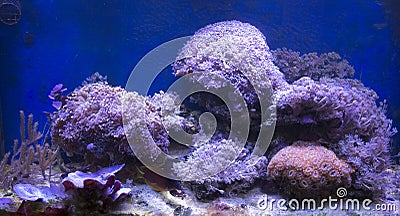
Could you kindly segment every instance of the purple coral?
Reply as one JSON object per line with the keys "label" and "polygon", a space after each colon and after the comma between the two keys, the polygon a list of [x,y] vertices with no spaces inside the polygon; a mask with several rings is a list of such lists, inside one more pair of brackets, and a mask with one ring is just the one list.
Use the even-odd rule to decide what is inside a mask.
{"label": "purple coral", "polygon": [[[213,77],[217,75],[222,76],[239,91],[248,108],[253,110],[251,125],[255,132],[259,129],[260,117],[256,114],[259,109],[259,98],[268,99],[272,97],[272,89],[282,89],[287,85],[283,75],[272,62],[272,57],[264,35],[255,27],[249,24],[236,21],[225,21],[206,26],[197,31],[194,35],[182,49],[173,65],[174,73],[177,77],[192,73],[191,80],[209,89],[221,89],[227,84]],[[238,158],[227,168],[216,175],[202,180],[193,181],[188,183],[199,199],[208,199],[223,195],[230,196],[243,192],[252,186],[256,180],[261,178],[266,174],[267,160],[264,156],[254,165],[248,164],[250,150],[254,145],[248,143]],[[196,93],[190,98],[193,102],[214,114],[218,120],[218,128],[213,140],[208,143],[208,148],[203,153],[200,147],[194,151],[205,157],[213,151],[219,148],[220,138],[225,136],[226,128],[230,128],[230,112],[227,106],[218,97],[208,94]]]}
{"label": "purple coral", "polygon": [[[52,122],[51,133],[53,142],[61,147],[69,155],[76,154],[84,156],[86,164],[106,165],[122,163],[127,160],[131,160],[134,154],[129,145],[126,136],[123,126],[122,117],[122,98],[128,94],[122,87],[113,87],[104,82],[96,82],[94,83],[87,83],[71,92],[65,99],[65,105],[51,115]],[[155,142],[163,151],[167,151],[167,146],[169,145],[168,136],[162,125],[159,114],[153,109],[151,109],[152,105],[148,98],[138,95],[131,103],[146,104],[142,109],[149,115],[138,115],[137,111],[133,110],[131,115],[137,118],[141,118],[148,122],[149,129],[158,125],[157,130],[153,129]]]}
{"label": "purple coral", "polygon": [[387,175],[385,170],[390,166],[389,151],[390,138],[397,132],[392,126],[392,121],[386,117],[385,101],[378,106],[376,102],[378,96],[374,91],[366,87],[359,81],[351,79],[322,77],[315,80],[305,76],[293,82],[286,90],[276,91],[278,117],[276,135],[285,137],[290,142],[298,140],[320,141],[339,156],[347,160],[355,171],[352,186],[359,196],[365,196],[382,197],[385,191],[385,183],[383,176]]}
{"label": "purple coral", "polygon": [[[227,168],[215,175],[201,180],[193,181],[189,183],[190,187],[194,192],[197,198],[202,199],[212,199],[221,196],[232,197],[245,192],[258,180],[262,179],[266,176],[268,161],[266,157],[262,157],[254,164],[249,162],[250,160],[250,154],[254,143],[250,143],[240,153],[236,160],[230,164]],[[218,148],[218,141],[212,141],[214,147],[209,148],[209,152],[211,152]],[[208,152],[203,152],[205,157],[207,157]],[[214,166],[218,168],[218,165]]]}
{"label": "purple coral", "polygon": [[396,129],[392,127],[392,121],[386,117],[384,103],[377,107],[376,101],[378,97],[374,91],[366,87],[359,81],[350,79],[332,78],[321,78],[315,81],[308,77],[303,77],[293,82],[286,90],[276,92],[278,117],[276,135],[285,137],[290,142],[298,140],[320,141],[339,156],[347,160],[355,171],[352,185],[354,189],[359,190],[358,194],[371,195],[378,198],[384,193],[385,183],[382,178],[390,164],[389,153],[389,146],[390,138],[396,133]]}
{"label": "purple coral", "polygon": [[225,21],[206,26],[196,32],[194,35],[182,49],[173,65],[175,75],[180,76],[195,72],[200,74],[193,79],[208,88],[220,88],[224,85],[211,78],[210,74],[218,74],[224,77],[228,80],[239,90],[243,97],[249,105],[256,103],[260,97],[270,91],[271,83],[274,88],[280,88],[286,85],[283,75],[272,62],[272,58],[264,35],[255,27],[247,23],[243,23],[238,21]]}
{"label": "purple coral", "polygon": [[368,197],[381,198],[385,197],[385,192],[389,191],[393,189],[393,182],[389,179],[396,179],[390,169],[391,162],[389,154],[389,149],[388,142],[390,141],[389,137],[381,138],[383,137],[375,137],[369,141],[365,141],[357,135],[347,135],[345,138],[335,145],[334,149],[341,157],[346,158],[348,163],[355,169],[356,169],[354,181],[352,182],[353,192],[354,196],[361,197]]}
{"label": "purple coral", "polygon": [[[326,136],[326,139],[335,142],[343,139],[345,134],[351,134],[356,131],[368,141],[374,136],[391,137],[391,121],[386,118],[385,111],[382,107],[377,107],[375,101],[378,98],[375,92],[363,86],[359,81],[344,79],[334,79],[324,78],[318,81],[314,81],[307,77],[304,77],[294,82],[287,90],[277,92],[277,107],[279,115],[277,124],[287,126],[306,123],[308,121],[312,120],[313,124],[319,124],[321,136]],[[382,128],[379,130],[374,130],[374,128]]]}
{"label": "purple coral", "polygon": [[301,55],[297,52],[283,48],[281,49],[279,48],[275,50],[271,50],[272,55],[274,64],[279,67],[280,71],[285,75],[285,79],[290,83],[292,83],[302,77],[305,76],[312,78],[314,80],[318,80],[323,77],[336,78],[351,78],[354,74],[354,68],[350,66],[348,61],[341,58],[340,55],[334,52],[324,53],[318,56],[317,53],[310,53]]}
{"label": "purple coral", "polygon": [[[390,139],[397,131],[392,125],[392,121],[386,117],[385,101],[377,106],[378,96],[374,91],[366,87],[358,80],[350,79],[354,73],[354,68],[336,53],[327,53],[319,55],[312,53],[300,56],[299,52],[283,49],[270,51],[263,35],[254,26],[236,21],[227,21],[209,25],[197,31],[179,54],[174,64],[175,75],[179,76],[197,72],[193,79],[207,88],[220,88],[224,86],[212,78],[211,74],[219,74],[231,82],[241,93],[250,109],[257,102],[257,98],[270,96],[260,95],[257,89],[267,89],[267,84],[271,84],[274,91],[271,97],[277,105],[277,126],[274,139],[290,143],[301,140],[319,143],[345,161],[354,171],[351,181],[351,190],[359,195],[366,195],[372,197],[382,197],[385,191],[385,175],[390,164],[389,153],[389,145]],[[192,98],[195,102],[225,119],[229,119],[229,111],[214,97],[199,95]],[[194,183],[194,188],[204,194],[211,190],[217,191],[229,184],[225,184],[224,175],[218,175],[203,182]],[[254,112],[252,118],[258,124],[256,120],[261,118],[260,113]],[[246,169],[241,167],[237,170]]]}
{"label": "purple coral", "polygon": [[124,164],[122,165],[114,166],[102,169],[96,172],[92,173],[88,173],[77,171],[73,173],[69,173],[67,177],[62,180],[65,190],[73,193],[73,197],[80,200],[82,199],[86,201],[89,205],[93,204],[92,202],[102,201],[103,206],[116,201],[125,197],[132,191],[128,188],[123,188],[121,182],[115,178],[115,174],[123,168]]}

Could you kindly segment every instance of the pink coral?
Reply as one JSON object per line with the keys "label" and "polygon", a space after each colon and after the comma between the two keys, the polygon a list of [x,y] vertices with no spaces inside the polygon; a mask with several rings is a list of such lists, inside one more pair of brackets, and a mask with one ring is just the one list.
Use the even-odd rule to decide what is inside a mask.
{"label": "pink coral", "polygon": [[338,158],[334,152],[318,144],[310,142],[299,141],[291,145],[280,150],[271,160],[268,166],[268,175],[274,180],[284,187],[288,187],[288,191],[299,196],[314,196],[323,192],[330,192],[342,186],[349,187],[352,181],[351,174],[353,170],[345,161]]}

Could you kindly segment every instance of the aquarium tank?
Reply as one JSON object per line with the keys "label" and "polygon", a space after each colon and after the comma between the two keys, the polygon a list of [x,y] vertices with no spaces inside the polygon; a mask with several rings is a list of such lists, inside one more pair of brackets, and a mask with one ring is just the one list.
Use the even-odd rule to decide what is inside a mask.
{"label": "aquarium tank", "polygon": [[285,0],[215,1],[136,1],[90,0],[84,1],[0,0],[0,215],[287,215],[400,215],[400,95],[400,0],[304,1]]}

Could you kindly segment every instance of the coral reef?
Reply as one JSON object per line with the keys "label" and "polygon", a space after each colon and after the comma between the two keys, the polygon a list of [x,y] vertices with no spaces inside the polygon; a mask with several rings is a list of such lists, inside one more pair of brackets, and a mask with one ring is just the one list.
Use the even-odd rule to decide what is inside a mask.
{"label": "coral reef", "polygon": [[[146,214],[207,215],[256,215],[266,213],[260,204],[264,199],[264,190],[272,188],[279,191],[280,195],[298,198],[324,198],[335,195],[337,189],[344,186],[349,192],[348,197],[363,197],[372,198],[376,201],[396,201],[392,196],[386,196],[389,190],[395,193],[399,191],[399,169],[392,169],[389,151],[390,138],[397,132],[386,115],[386,101],[378,102],[378,95],[359,81],[351,78],[354,73],[353,67],[336,53],[305,54],[285,49],[270,50],[263,34],[255,26],[237,21],[224,21],[207,26],[197,31],[182,49],[173,64],[174,76],[189,76],[194,85],[199,84],[206,89],[221,89],[227,86],[226,80],[236,88],[227,98],[235,102],[233,94],[240,93],[246,105],[237,109],[250,111],[249,135],[241,137],[230,133],[233,126],[232,113],[226,102],[217,95],[198,92],[190,96],[191,103],[178,104],[178,96],[174,93],[161,92],[150,97],[109,85],[104,77],[96,73],[68,95],[62,95],[66,90],[62,84],[57,84],[48,95],[56,111],[50,115],[52,145],[45,143],[46,134],[38,133],[38,124],[33,122],[33,116],[29,115],[26,125],[24,112],[20,111],[21,124],[20,128],[21,140],[15,140],[13,153],[6,153],[0,164],[0,179],[3,189],[13,188],[16,195],[23,200],[18,211],[13,211],[10,207],[15,200],[0,198],[0,214],[5,213],[34,215],[87,214],[100,214],[109,213],[111,209],[117,214]],[[95,172],[85,172],[80,164],[68,164],[77,167],[77,171],[63,173],[66,177],[58,184],[51,184],[52,169],[60,148],[69,155],[75,154],[83,156],[87,170],[101,169]],[[157,158],[162,151],[177,159],[168,170],[187,182],[180,182],[166,178],[149,167],[145,167],[139,160],[142,153],[152,159]],[[270,148],[264,156],[257,157],[251,153],[258,148],[256,144],[257,134],[267,122],[276,119],[276,128]],[[199,123],[201,114],[207,111],[215,115],[218,123],[211,134]],[[167,133],[183,129],[190,134],[193,144],[180,143]],[[269,101],[277,111],[277,116],[268,116],[265,121],[264,101]],[[126,163],[125,173],[132,172],[124,186],[116,177],[116,173],[122,170]],[[46,188],[35,182],[40,175],[50,183]],[[141,151],[133,151],[136,143],[143,144]],[[215,200],[207,204],[198,201]],[[122,200],[127,202],[116,206]],[[140,185],[144,180],[148,185]],[[262,187],[252,187],[259,183]],[[131,194],[130,199],[122,199]]]}
{"label": "coral reef", "polygon": [[[207,89],[224,87],[225,84],[214,78],[216,74],[222,76],[231,82],[242,95],[245,100],[249,110],[258,109],[257,102],[260,98],[271,97],[276,104],[277,113],[276,130],[274,139],[281,143],[279,148],[290,145],[300,140],[319,144],[322,152],[330,151],[350,166],[349,170],[354,170],[352,175],[346,174],[346,180],[340,179],[342,183],[345,182],[355,196],[366,196],[381,199],[384,195],[387,182],[383,176],[387,175],[386,170],[391,163],[389,156],[389,145],[390,139],[397,131],[392,125],[392,121],[386,117],[386,102],[384,101],[377,105],[378,96],[374,91],[366,87],[359,81],[351,78],[354,74],[354,68],[336,53],[326,53],[319,55],[312,53],[301,55],[297,52],[285,49],[269,50],[265,37],[254,27],[249,24],[233,21],[226,21],[209,25],[199,30],[195,34],[182,49],[173,65],[175,75],[180,76],[193,73],[192,80],[201,84]],[[192,101],[206,110],[211,112],[217,116],[218,124],[217,136],[223,137],[229,127],[229,111],[217,97],[204,94],[192,95]],[[259,124],[262,113],[257,111],[250,114],[252,122],[249,140],[252,140]],[[273,90],[272,94],[261,94],[256,90],[263,89],[268,89],[268,85],[272,85]],[[213,187],[203,187],[199,190],[206,194],[214,189]],[[281,149],[270,149],[270,159],[274,156]],[[217,176],[211,182],[222,181],[223,176]],[[213,149],[218,142],[210,142],[208,148]],[[298,152],[292,151],[294,158]]]}
{"label": "coral reef", "polygon": [[293,144],[280,150],[277,154],[275,154],[268,165],[268,176],[280,184],[280,186],[284,188],[286,192],[294,194],[298,197],[306,197],[318,195],[322,197],[332,195],[335,190],[342,186],[349,188],[352,180],[351,175],[354,170],[344,161],[338,158],[335,153],[320,145],[310,142],[297,141]]}
{"label": "coral reef", "polygon": [[[173,97],[163,93],[154,95],[154,98],[148,98],[140,95],[136,92],[128,92],[121,98],[123,111],[122,113],[124,130],[126,137],[130,144],[135,143],[140,143],[145,144],[143,151],[140,153],[148,152],[153,155],[149,157],[155,157],[156,152],[153,148],[159,148],[168,154],[169,139],[168,141],[168,134],[165,128],[167,125],[172,128],[177,127],[175,124],[180,125],[180,117],[175,117],[175,109]],[[151,145],[148,139],[151,138],[154,142],[155,146]],[[148,132],[151,137],[147,136]],[[165,99],[161,99],[164,95]],[[166,123],[166,119],[170,121]]]}
{"label": "coral reef", "polygon": [[[174,73],[176,76],[191,75],[190,79],[195,83],[199,84],[206,89],[217,89],[224,88],[227,84],[217,77],[223,77],[239,91],[246,104],[251,116],[251,132],[258,131],[260,122],[260,115],[259,98],[268,100],[272,98],[272,89],[282,89],[287,85],[283,75],[272,62],[272,57],[264,35],[256,28],[250,24],[237,21],[225,21],[209,25],[197,31],[181,50],[173,64]],[[174,171],[183,176],[189,176],[194,172],[195,174],[220,171],[216,175],[194,181],[188,183],[199,199],[212,199],[221,195],[230,196],[244,192],[254,184],[257,179],[261,179],[266,173],[267,161],[265,157],[260,158],[256,164],[249,164],[248,160],[254,143],[247,142],[244,149],[233,147],[237,141],[227,139],[230,127],[230,111],[224,101],[212,94],[196,93],[191,96],[191,101],[205,111],[211,112],[216,117],[218,124],[214,136],[207,142],[199,141],[192,152],[186,159],[185,163],[178,163],[174,165]],[[227,155],[219,157],[218,162],[208,162],[211,157],[219,154],[218,152],[228,152],[239,156],[232,162],[226,159]],[[193,161],[204,161],[203,170],[197,172],[196,163],[187,167],[182,166]],[[194,125],[195,132],[197,132],[197,122],[190,119],[194,116],[189,116],[186,120]],[[221,169],[226,162],[231,163],[226,169]]]}
{"label": "coral reef", "polygon": [[[392,121],[386,117],[385,102],[382,102],[379,106],[375,103],[378,98],[377,94],[357,80],[334,78],[320,78],[317,82],[308,77],[302,77],[294,82],[289,88],[276,93],[278,114],[276,136],[285,137],[289,143],[298,140],[318,141],[322,143],[350,164],[355,171],[355,177],[352,184],[354,189],[363,191],[364,196],[382,197],[387,183],[381,179],[386,175],[385,171],[391,163],[389,156],[389,145],[390,139],[397,131],[392,126]],[[353,142],[349,137],[354,137],[357,142]]]}

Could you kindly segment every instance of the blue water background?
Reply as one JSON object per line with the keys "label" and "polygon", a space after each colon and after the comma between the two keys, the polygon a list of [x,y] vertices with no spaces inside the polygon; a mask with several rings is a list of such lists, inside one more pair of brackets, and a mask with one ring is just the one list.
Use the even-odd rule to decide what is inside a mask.
{"label": "blue water background", "polygon": [[[289,0],[249,1],[153,1],[57,0],[21,0],[23,16],[18,25],[8,26],[0,23],[0,87],[6,150],[10,150],[13,138],[19,138],[19,109],[33,114],[43,127],[46,118],[42,111],[54,111],[47,96],[54,84],[63,83],[71,91],[95,71],[107,76],[111,84],[124,86],[134,65],[148,52],[157,46],[172,39],[193,34],[198,29],[208,24],[224,20],[234,19],[253,24],[265,34],[269,45],[272,49],[286,47],[303,53],[314,52],[320,53],[334,51],[349,61],[356,71],[356,77],[379,94],[382,100],[387,98],[389,105],[389,116],[394,119],[395,125],[400,126],[400,103],[399,96],[400,88],[399,49],[391,17],[379,1],[351,0],[323,1],[312,0],[306,1]],[[166,75],[156,87],[164,88],[174,78]]]}

